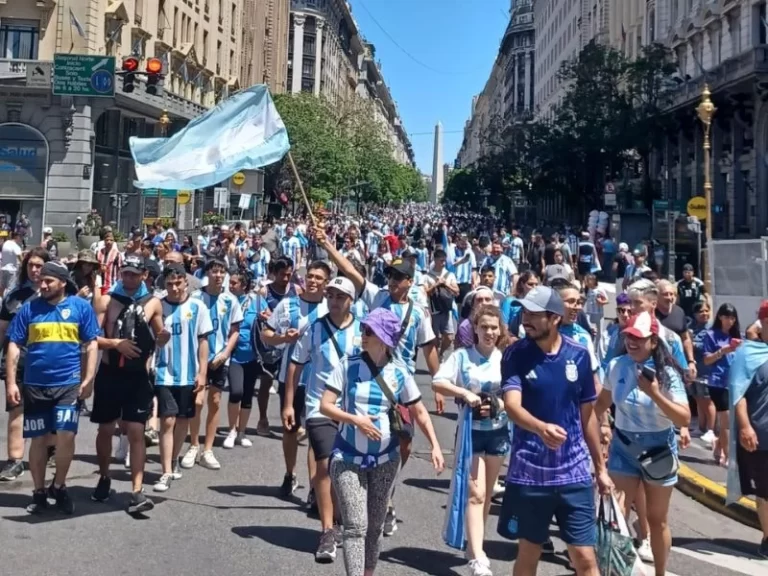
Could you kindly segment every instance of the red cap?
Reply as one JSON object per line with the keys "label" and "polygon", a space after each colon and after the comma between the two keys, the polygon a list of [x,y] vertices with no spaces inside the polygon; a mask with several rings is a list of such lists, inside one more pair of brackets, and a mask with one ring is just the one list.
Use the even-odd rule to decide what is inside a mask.
{"label": "red cap", "polygon": [[631,317],[623,331],[623,333],[642,339],[648,338],[653,335],[658,335],[659,331],[659,323],[655,316],[647,312],[642,312]]}
{"label": "red cap", "polygon": [[758,310],[758,318],[761,320],[768,318],[768,300],[763,300],[760,305],[760,306]]}

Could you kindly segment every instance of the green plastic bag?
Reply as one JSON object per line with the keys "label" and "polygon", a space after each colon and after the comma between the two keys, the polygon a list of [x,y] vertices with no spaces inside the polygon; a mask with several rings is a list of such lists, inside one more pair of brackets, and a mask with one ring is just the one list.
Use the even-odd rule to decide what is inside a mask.
{"label": "green plastic bag", "polygon": [[598,510],[596,556],[601,576],[646,576],[644,566],[638,556],[622,510],[614,494],[607,496],[601,496]]}

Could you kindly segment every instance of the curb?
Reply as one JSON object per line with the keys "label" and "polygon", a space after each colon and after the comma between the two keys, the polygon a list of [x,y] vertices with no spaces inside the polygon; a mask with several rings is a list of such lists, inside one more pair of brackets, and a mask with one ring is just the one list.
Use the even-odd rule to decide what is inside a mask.
{"label": "curb", "polygon": [[749,498],[743,497],[736,503],[726,506],[727,491],[725,487],[709,479],[681,462],[678,472],[678,482],[676,486],[679,490],[703,505],[721,514],[759,530],[760,526],[755,502]]}

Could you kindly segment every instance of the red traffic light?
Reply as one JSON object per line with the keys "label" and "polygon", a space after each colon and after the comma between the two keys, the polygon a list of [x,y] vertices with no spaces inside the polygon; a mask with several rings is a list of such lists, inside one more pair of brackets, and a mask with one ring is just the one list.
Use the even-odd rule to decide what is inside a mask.
{"label": "red traffic light", "polygon": [[127,57],[123,59],[122,66],[122,70],[128,72],[135,72],[139,67],[139,62],[138,58],[131,56],[132,57]]}
{"label": "red traffic light", "polygon": [[146,65],[146,72],[150,74],[158,74],[162,73],[163,67],[163,62],[158,58],[148,58]]}

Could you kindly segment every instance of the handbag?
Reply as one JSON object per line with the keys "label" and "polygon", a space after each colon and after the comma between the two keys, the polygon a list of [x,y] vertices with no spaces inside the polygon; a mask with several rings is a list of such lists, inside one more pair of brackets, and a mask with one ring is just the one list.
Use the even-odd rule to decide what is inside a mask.
{"label": "handbag", "polygon": [[614,494],[612,494],[600,497],[597,524],[597,542],[595,548],[597,562],[601,576],[645,576],[644,566],[638,556],[623,513]]}
{"label": "handbag", "polygon": [[384,380],[380,372],[375,378],[375,380],[390,403],[390,407],[388,411],[388,415],[390,423],[390,431],[392,436],[401,437],[410,437],[410,430],[411,422],[410,413],[405,407],[400,405],[395,398],[394,394],[389,386]]}
{"label": "handbag", "polygon": [[662,482],[676,475],[679,468],[679,461],[677,456],[668,445],[657,446],[649,448],[638,446],[619,430],[615,428],[615,433],[619,440],[624,445],[624,449],[628,454],[637,459],[644,479],[650,482]]}

